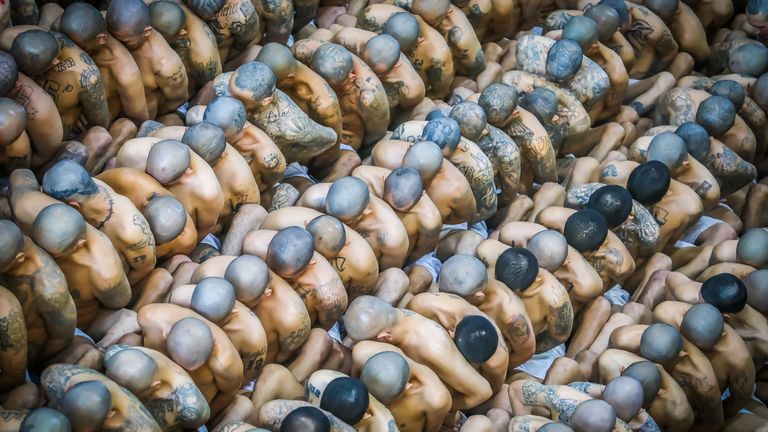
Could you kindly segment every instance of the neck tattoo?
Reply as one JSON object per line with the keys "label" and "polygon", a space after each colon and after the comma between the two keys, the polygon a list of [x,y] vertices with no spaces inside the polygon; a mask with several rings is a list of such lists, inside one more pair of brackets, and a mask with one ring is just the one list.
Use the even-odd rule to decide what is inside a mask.
{"label": "neck tattoo", "polygon": [[96,227],[100,231],[104,226],[111,218],[113,214],[113,199],[109,193],[108,191],[104,190],[104,191],[108,205],[107,213],[104,219],[100,222],[98,224]]}

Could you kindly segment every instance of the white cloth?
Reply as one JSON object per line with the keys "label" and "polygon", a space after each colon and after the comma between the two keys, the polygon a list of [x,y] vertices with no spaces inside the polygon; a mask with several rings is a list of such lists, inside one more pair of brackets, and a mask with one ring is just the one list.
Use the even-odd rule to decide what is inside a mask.
{"label": "white cloth", "polygon": [[340,150],[352,151],[353,152],[357,153],[355,149],[352,147],[346,144],[340,143]]}
{"label": "white cloth", "polygon": [[531,33],[539,36],[543,35],[543,28],[540,26],[536,26],[531,29]]}
{"label": "white cloth", "polygon": [[694,244],[700,235],[706,230],[712,226],[722,222],[721,220],[704,215],[699,218],[699,219],[696,223],[680,240],[689,243]]}
{"label": "white cloth", "polygon": [[213,247],[220,252],[221,248],[221,241],[215,236],[211,234],[207,234],[205,238],[201,241],[201,244],[205,244],[209,245]]}
{"label": "white cloth", "polygon": [[178,107],[176,111],[182,115],[182,117],[185,117],[187,112],[189,108],[189,102],[187,101],[182,105],[179,107]]}
{"label": "white cloth", "polygon": [[612,305],[620,306],[624,306],[629,302],[630,298],[630,293],[625,290],[619,285],[615,285],[610,289],[602,295],[609,300]]}
{"label": "white cloth", "polygon": [[565,352],[565,345],[562,344],[550,350],[533,356],[527,361],[521,365],[519,365],[516,369],[540,379],[544,379],[547,372],[557,358],[564,356]]}
{"label": "white cloth", "polygon": [[309,174],[308,168],[302,165],[297,162],[293,162],[287,166],[284,172],[283,178],[296,177],[300,177],[308,179],[314,182],[316,181]]}
{"label": "white cloth", "polygon": [[426,269],[432,276],[432,281],[433,283],[437,282],[441,268],[442,264],[439,259],[438,260],[434,251],[428,254],[423,256],[414,262],[411,266],[418,265]]}
{"label": "white cloth", "polygon": [[487,226],[485,221],[480,221],[473,223],[449,224],[445,224],[442,226],[439,238],[441,240],[451,233],[455,231],[472,231],[480,235],[484,240],[488,238],[488,233]]}
{"label": "white cloth", "polygon": [[328,335],[333,339],[339,343],[342,343],[342,339],[340,330],[340,326],[338,322],[336,322],[328,332]]}
{"label": "white cloth", "polygon": [[684,241],[678,240],[674,245],[675,248],[679,249],[684,248],[695,247],[695,245]]}
{"label": "white cloth", "polygon": [[80,336],[90,341],[90,342],[95,344],[95,341],[87,334],[80,329],[78,328],[76,328],[74,332],[75,337],[76,336]]}

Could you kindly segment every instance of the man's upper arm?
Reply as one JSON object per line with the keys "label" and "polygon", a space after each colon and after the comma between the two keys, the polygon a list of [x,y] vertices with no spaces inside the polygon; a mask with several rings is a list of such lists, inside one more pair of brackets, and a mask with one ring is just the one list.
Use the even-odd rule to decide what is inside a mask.
{"label": "man's upper arm", "polygon": [[99,289],[94,292],[94,296],[98,299],[101,304],[107,308],[112,309],[118,309],[124,307],[130,302],[131,296],[131,288],[125,276],[123,275],[118,282],[105,288]]}
{"label": "man's upper arm", "polygon": [[101,126],[105,128],[109,128],[110,120],[109,111],[104,86],[98,69],[94,67],[87,67],[80,74],[79,81],[81,88],[79,100],[81,104],[83,114],[88,122],[88,126]]}
{"label": "man's upper arm", "polygon": [[163,95],[166,99],[173,99],[186,100],[188,97],[188,77],[185,68],[177,54],[176,56],[161,62],[160,66],[156,73],[156,79],[159,87]]}
{"label": "man's upper arm", "polygon": [[126,116],[132,120],[139,122],[149,119],[145,94],[144,87],[139,69],[135,64],[128,64],[124,71],[121,67],[120,73],[115,74],[118,84],[118,91],[123,111],[124,111]]}

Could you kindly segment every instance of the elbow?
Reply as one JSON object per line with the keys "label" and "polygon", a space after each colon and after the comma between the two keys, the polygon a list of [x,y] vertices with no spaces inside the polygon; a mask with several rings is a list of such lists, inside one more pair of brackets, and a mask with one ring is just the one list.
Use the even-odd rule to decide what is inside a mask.
{"label": "elbow", "polygon": [[493,392],[489,383],[484,379],[481,380],[481,385],[471,394],[467,396],[466,401],[467,408],[475,407],[490,399],[493,395]]}

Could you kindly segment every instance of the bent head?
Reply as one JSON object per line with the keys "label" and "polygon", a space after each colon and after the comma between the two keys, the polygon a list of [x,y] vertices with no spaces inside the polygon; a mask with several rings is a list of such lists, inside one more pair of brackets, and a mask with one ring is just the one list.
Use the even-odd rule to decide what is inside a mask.
{"label": "bent head", "polygon": [[373,70],[375,74],[380,75],[384,74],[392,70],[400,59],[401,52],[398,40],[387,34],[382,34],[372,37],[366,44],[361,54],[362,60]]}
{"label": "bent head", "polygon": [[155,144],[151,149],[148,155],[146,167],[146,172],[164,186],[173,184],[179,180],[187,171],[190,167],[191,161],[191,157],[189,148],[181,142],[174,140],[164,140]]}
{"label": "bent head", "polygon": [[603,243],[607,237],[608,231],[608,225],[606,220],[602,214],[590,209],[585,209],[575,213],[568,218],[563,229],[563,234],[569,245],[573,247],[580,252],[589,252],[596,251]]}
{"label": "bent head", "polygon": [[439,275],[438,281],[440,291],[457,295],[463,297],[468,297],[485,289],[487,282],[487,273],[485,265],[476,257],[469,255],[454,255],[449,258],[442,264]]}
{"label": "bent head", "polygon": [[330,421],[326,415],[318,408],[311,406],[302,406],[290,412],[283,420],[280,427],[280,432],[330,432],[331,428]]}
{"label": "bent head", "polygon": [[38,77],[44,75],[54,66],[58,63],[59,50],[59,46],[55,38],[47,31],[36,29],[32,29],[19,34],[13,41],[10,52],[15,61],[19,71],[31,77]]}
{"label": "bent head", "polygon": [[70,420],[61,411],[47,407],[40,407],[29,412],[22,422],[19,430],[24,431],[32,431],[61,432],[72,432],[72,426]]}
{"label": "bent head", "polygon": [[150,16],[149,7],[140,0],[115,0],[110,2],[107,9],[106,20],[107,30],[130,50],[134,50],[142,46],[152,30],[150,22]]}
{"label": "bent head", "polygon": [[574,16],[568,21],[563,29],[562,38],[572,40],[578,43],[583,52],[588,50],[598,41],[598,25],[593,19],[587,16]]}
{"label": "bent head", "polygon": [[711,148],[711,142],[710,137],[706,130],[699,124],[692,122],[687,122],[680,125],[674,132],[684,140],[687,152],[698,161],[704,163]]}
{"label": "bent head", "polygon": [[235,304],[235,290],[232,284],[224,278],[218,277],[207,277],[198,282],[194,289],[191,300],[190,308],[210,321],[217,323],[221,323],[229,317]]}
{"label": "bent head", "polygon": [[418,20],[410,12],[398,12],[390,17],[384,26],[383,33],[392,36],[397,40],[402,51],[409,54],[415,47],[420,34],[420,26]]}
{"label": "bent head", "polygon": [[370,199],[370,193],[366,183],[356,177],[350,176],[346,176],[335,181],[331,186],[326,197],[326,213],[337,218],[343,222],[352,221],[361,216],[368,206]]}
{"label": "bent head", "polygon": [[186,17],[181,7],[177,4],[171,1],[165,0],[160,0],[149,5],[150,19],[151,26],[169,42],[175,41],[180,35],[186,23]]}
{"label": "bent head", "polygon": [[310,67],[324,79],[334,88],[338,88],[346,82],[352,72],[353,64],[353,58],[349,51],[341,45],[330,43],[326,43],[319,47],[312,56]]}
{"label": "bent head", "polygon": [[433,27],[442,22],[450,9],[451,4],[449,0],[418,0],[413,2],[411,9],[415,14],[423,18],[425,22]]}
{"label": "bent head", "polygon": [[185,208],[177,199],[172,196],[156,196],[149,200],[142,213],[149,225],[155,240],[156,245],[162,245],[170,242],[176,239],[183,231],[187,222],[187,214]]}
{"label": "bent head", "polygon": [[450,112],[449,117],[457,122],[460,127],[461,135],[472,141],[478,141],[481,137],[487,126],[487,118],[485,110],[479,104],[472,102],[462,102],[454,106]]}
{"label": "bent head", "polygon": [[8,98],[0,97],[0,149],[11,144],[18,139],[25,130],[27,118],[27,114],[23,106],[19,105],[16,101]]}
{"label": "bent head", "polygon": [[716,307],[722,313],[738,313],[745,307],[747,300],[747,293],[745,285],[735,275],[728,273],[721,273],[707,279],[702,285],[700,291],[700,295],[703,301]]}
{"label": "bent head", "polygon": [[418,203],[424,192],[422,179],[419,173],[416,169],[408,167],[401,167],[392,171],[385,180],[384,189],[384,200],[395,210],[401,212],[409,212]]}
{"label": "bent head", "polygon": [[647,152],[647,161],[658,161],[663,163],[671,173],[675,173],[681,167],[686,160],[688,155],[685,141],[679,135],[669,132],[665,132],[655,136],[649,144]]}
{"label": "bent head", "polygon": [[97,8],[85,2],[77,2],[69,5],[64,11],[60,18],[59,30],[70,39],[87,52],[91,53],[98,49],[100,45],[105,43],[106,39],[106,23],[104,17]]}
{"label": "bent head", "polygon": [[263,295],[268,287],[270,280],[269,268],[265,262],[259,257],[252,255],[245,254],[239,256],[229,264],[223,277],[233,286],[236,299],[248,305],[257,300]]}
{"label": "bent head", "polygon": [[545,66],[546,70],[546,76],[554,82],[561,83],[572,79],[576,74],[581,66],[583,59],[583,53],[581,47],[577,41],[566,39],[561,39],[551,46],[548,52]]}
{"label": "bent head", "polygon": [[423,182],[427,182],[433,179],[439,172],[442,167],[444,159],[441,148],[435,143],[428,141],[421,141],[416,143],[408,149],[403,159],[402,167],[409,167],[415,169],[420,175]]}
{"label": "bent head", "polygon": [[374,340],[378,338],[392,326],[396,322],[397,314],[396,310],[388,303],[381,299],[371,296],[360,296],[350,303],[344,315],[344,325],[350,337],[355,341],[370,340]]}
{"label": "bent head", "polygon": [[633,204],[631,195],[625,188],[618,185],[606,185],[596,190],[590,197],[585,208],[597,211],[605,218],[609,228],[614,228],[619,226],[625,222],[631,213]]}
{"label": "bent head", "polygon": [[187,129],[182,137],[181,142],[190,147],[195,153],[203,158],[212,167],[216,165],[224,152],[226,147],[226,140],[224,132],[221,128],[213,124],[205,122],[201,122],[192,126]]}
{"label": "bent head", "polygon": [[520,106],[527,111],[534,115],[543,125],[547,125],[551,123],[557,113],[558,106],[557,97],[552,90],[540,87],[528,93],[524,94],[520,100]]}
{"label": "bent head", "polygon": [[478,105],[484,109],[489,123],[495,126],[499,125],[511,116],[517,107],[517,92],[515,87],[504,83],[494,83],[486,87],[482,91],[478,100]]}
{"label": "bent head", "polygon": [[749,305],[764,315],[768,314],[768,270],[757,270],[746,276],[744,280],[744,284],[747,291]]}
{"label": "bent head", "polygon": [[612,406],[603,400],[595,399],[592,399],[581,402],[573,413],[570,424],[575,432],[609,432],[613,431],[616,420],[616,413]]}
{"label": "bent head", "polygon": [[620,19],[617,10],[605,4],[599,4],[583,12],[584,16],[593,20],[597,25],[597,35],[600,42],[606,42],[611,39],[618,29],[620,24]]}
{"label": "bent head", "polygon": [[98,187],[84,167],[74,161],[65,159],[58,162],[49,169],[44,175],[42,185],[43,191],[48,195],[62,201],[71,201],[80,202],[93,195],[98,193]]}
{"label": "bent head", "polygon": [[312,259],[314,252],[314,243],[312,235],[304,229],[297,227],[288,227],[279,231],[270,242],[267,249],[266,262],[269,268],[282,277],[291,278],[301,274],[309,265]]}
{"label": "bent head", "polygon": [[497,350],[499,341],[498,334],[494,325],[485,317],[477,315],[471,315],[463,318],[456,327],[454,337],[454,341],[457,347],[467,362],[474,364],[480,364],[489,360]]}
{"label": "bent head", "polygon": [[532,252],[527,249],[515,247],[512,247],[505,250],[498,258],[495,267],[495,271],[496,279],[503,283],[514,292],[522,292],[529,288],[536,279],[539,271],[539,266],[538,261]]}
{"label": "bent head", "polygon": [[[764,111],[768,111],[768,73],[764,73],[766,74],[761,75],[758,79],[753,85],[751,89],[751,97]],[[0,80],[0,82],[5,82],[7,81]],[[0,57],[0,62],[2,61],[2,57]],[[2,63],[0,63],[0,67],[2,67]]]}
{"label": "bent head", "polygon": [[369,393],[364,384],[360,380],[350,377],[339,377],[329,382],[322,394],[320,402],[320,408],[329,412],[349,425],[355,425],[362,419],[368,408],[370,401]]}
{"label": "bent head", "polygon": [[192,317],[188,317],[181,320],[174,324],[167,337],[167,350],[170,358],[176,363],[188,371],[193,371],[199,368],[206,363],[212,352],[214,340],[213,335],[208,325],[199,319]]}
{"label": "bent head", "polygon": [[25,239],[23,234],[17,225],[9,220],[4,219],[0,219],[0,272],[6,271],[17,258],[24,248]]}
{"label": "bent head", "polygon": [[263,63],[254,61],[240,65],[234,72],[229,82],[229,90],[232,96],[238,99],[248,107],[258,107],[267,105],[272,101],[276,88],[276,77],[269,67]]}
{"label": "bent head", "polygon": [[322,215],[314,218],[306,225],[306,229],[313,237],[315,249],[327,259],[332,259],[338,256],[340,251],[346,245],[346,230],[342,222],[332,216],[326,215]]}
{"label": "bent head", "polygon": [[59,406],[59,410],[69,418],[73,430],[78,431],[93,431],[100,430],[104,422],[112,409],[112,398],[110,393],[106,386],[101,382],[97,381],[84,381],[76,384],[67,390],[62,399]]}
{"label": "bent head", "polygon": [[634,168],[627,181],[627,189],[632,196],[632,198],[645,206],[650,206],[659,202],[665,195],[668,191],[671,180],[669,169],[662,162],[656,161],[649,161]]}
{"label": "bent head", "polygon": [[752,266],[758,269],[768,268],[768,230],[761,228],[751,228],[744,233],[738,240],[736,254],[739,262]]}
{"label": "bent head", "polygon": [[642,407],[644,398],[644,393],[643,388],[640,382],[632,377],[624,376],[618,376],[610,381],[605,387],[603,392],[602,399],[607,402],[613,407],[617,417],[623,421],[628,422],[636,416]]}
{"label": "bent head", "polygon": [[294,57],[289,48],[282,44],[270,42],[263,46],[256,57],[256,61],[260,62],[268,66],[274,74],[279,82],[287,78],[294,73],[297,65],[297,61]]}
{"label": "bent head", "polygon": [[736,111],[732,102],[728,99],[722,96],[715,95],[708,98],[701,103],[696,114],[696,123],[700,124],[711,136],[716,137],[723,136],[733,125],[735,121]]}
{"label": "bent head", "polygon": [[224,131],[226,139],[230,139],[241,132],[245,124],[246,118],[246,112],[245,107],[241,101],[235,98],[228,96],[218,96],[211,101],[205,109],[202,118],[203,122],[209,123],[217,126]]}
{"label": "bent head", "polygon": [[458,145],[461,140],[461,128],[455,120],[446,117],[442,117],[428,121],[422,132],[421,140],[429,141],[438,145],[443,150],[443,155],[448,156],[452,154],[456,150]]}
{"label": "bent head", "polygon": [[723,334],[724,326],[724,319],[720,311],[712,305],[704,303],[695,305],[688,310],[685,315],[680,326],[680,330],[683,336],[698,347],[704,350],[709,350],[716,344]]}
{"label": "bent head", "polygon": [[216,15],[223,7],[227,0],[189,0],[185,2],[189,8],[198,16],[203,20],[208,21],[214,18]]}
{"label": "bent head", "polygon": [[649,9],[666,23],[670,23],[676,17],[679,6],[679,0],[647,0],[642,4]]}
{"label": "bent head", "polygon": [[683,347],[683,339],[677,328],[665,323],[655,323],[647,327],[641,336],[640,349],[641,356],[653,362],[661,364],[662,366],[669,367],[675,363]]}
{"label": "bent head", "polygon": [[722,80],[713,84],[709,91],[713,95],[717,95],[725,97],[731,101],[737,113],[742,107],[746,96],[746,92],[743,86],[734,80]]}
{"label": "bent head", "polygon": [[537,233],[529,239],[526,248],[533,253],[536,258],[540,267],[552,272],[556,271],[566,260],[568,253],[568,245],[567,241],[563,235],[557,231],[549,229]]}
{"label": "bent head", "polygon": [[0,96],[5,96],[16,86],[18,79],[18,67],[13,56],[6,52],[0,51]]}
{"label": "bent head", "polygon": [[641,384],[643,391],[643,406],[648,407],[656,398],[661,387],[661,374],[655,364],[649,361],[640,361],[630,364],[621,374],[621,376],[634,378]]}
{"label": "bent head", "polygon": [[43,209],[34,220],[32,231],[32,237],[35,243],[55,258],[62,258],[68,256],[80,245],[84,243],[86,232],[86,223],[81,214],[70,206],[63,204],[53,204]]}
{"label": "bent head", "polygon": [[120,386],[124,387],[134,394],[140,397],[150,388],[154,380],[155,375],[158,369],[157,364],[149,355],[137,349],[131,349],[129,348],[120,350],[105,361],[106,375]]}
{"label": "bent head", "polygon": [[768,48],[761,44],[757,43],[750,43],[741,46],[729,54],[728,67],[732,73],[743,74],[755,77],[759,77],[764,73],[768,72]]}
{"label": "bent head", "polygon": [[598,4],[598,6],[602,5],[610,7],[616,11],[619,18],[619,27],[626,27],[627,24],[629,24],[629,12],[627,7],[623,0],[601,0]]}
{"label": "bent head", "polygon": [[410,378],[410,368],[407,362],[400,354],[389,351],[383,351],[369,358],[362,367],[359,378],[373,396],[384,405],[388,405],[397,399],[404,390]]}

